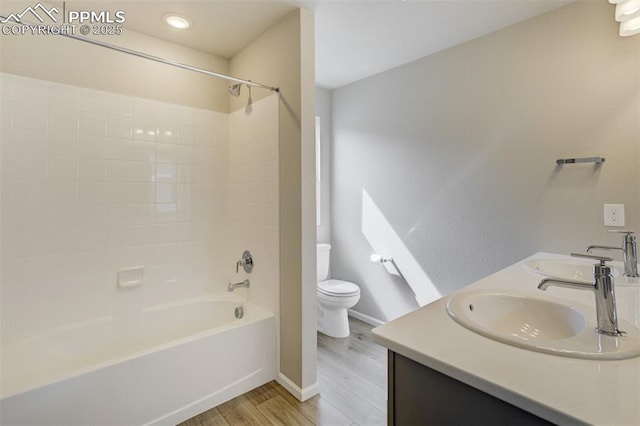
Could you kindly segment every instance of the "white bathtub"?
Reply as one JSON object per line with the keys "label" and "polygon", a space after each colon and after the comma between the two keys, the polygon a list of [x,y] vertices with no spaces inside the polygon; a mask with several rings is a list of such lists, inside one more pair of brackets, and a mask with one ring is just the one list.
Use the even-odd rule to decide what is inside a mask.
{"label": "white bathtub", "polygon": [[102,320],[19,342],[2,349],[0,419],[1,425],[98,425],[175,424],[274,379],[276,375],[275,342],[275,321],[273,315],[252,304],[244,304],[244,318],[235,320],[234,311],[241,303],[229,300],[199,299],[183,303],[149,309],[142,312]]}

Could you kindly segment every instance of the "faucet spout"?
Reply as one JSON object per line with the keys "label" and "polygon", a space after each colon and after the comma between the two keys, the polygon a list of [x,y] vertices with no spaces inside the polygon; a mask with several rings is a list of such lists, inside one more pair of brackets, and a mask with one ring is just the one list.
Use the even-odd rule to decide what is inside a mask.
{"label": "faucet spout", "polygon": [[548,278],[542,279],[536,288],[545,291],[552,286],[582,290],[589,290],[594,292],[595,298],[597,322],[597,327],[596,331],[601,334],[612,336],[620,336],[621,334],[618,328],[616,305],[613,278],[610,267],[605,265],[605,261],[611,261],[611,258],[572,253],[572,256],[589,258],[599,260],[600,264],[594,265],[594,280],[592,283],[586,282]]}
{"label": "faucet spout", "polygon": [[537,288],[541,290],[546,291],[549,287],[554,286],[574,289],[595,291],[595,283],[576,281],[555,279],[549,278],[545,278],[538,284]]}
{"label": "faucet spout", "polygon": [[640,277],[638,270],[638,261],[636,237],[633,231],[625,230],[610,230],[609,232],[624,234],[622,247],[617,247],[593,245],[589,246],[585,251],[590,252],[594,249],[603,250],[619,250],[623,252],[624,268],[625,269],[624,276],[629,277],[636,278]]}

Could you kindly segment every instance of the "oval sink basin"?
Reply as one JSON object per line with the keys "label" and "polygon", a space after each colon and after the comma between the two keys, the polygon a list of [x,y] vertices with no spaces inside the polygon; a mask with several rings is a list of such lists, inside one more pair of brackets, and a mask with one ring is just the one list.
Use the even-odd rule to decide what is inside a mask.
{"label": "oval sink basin", "polygon": [[621,359],[632,358],[640,355],[640,331],[626,322],[619,323],[619,327],[628,333],[620,337],[607,336],[596,333],[595,307],[591,309],[582,305],[571,306],[553,301],[547,297],[537,296],[529,293],[497,291],[484,291],[462,292],[451,297],[446,308],[449,316],[462,326],[478,334],[500,342],[530,350],[568,357],[598,359]]}
{"label": "oval sink basin", "polygon": [[[555,259],[534,259],[523,262],[523,266],[530,271],[547,277],[551,277],[572,280],[584,281],[588,282],[593,280],[593,266],[596,262],[590,261],[571,260]],[[617,267],[612,267],[612,276],[615,278],[621,275]]]}

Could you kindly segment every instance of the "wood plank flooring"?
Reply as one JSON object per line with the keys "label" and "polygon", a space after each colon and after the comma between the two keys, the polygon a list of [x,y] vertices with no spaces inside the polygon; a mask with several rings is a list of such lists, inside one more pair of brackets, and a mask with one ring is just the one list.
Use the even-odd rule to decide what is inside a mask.
{"label": "wood plank flooring", "polygon": [[318,332],[318,380],[321,394],[301,403],[281,386],[277,382],[273,381],[186,421],[180,426],[291,425],[346,426],[370,426],[386,424],[387,354],[386,349],[373,343],[371,339],[371,326],[353,318],[349,318],[352,335],[344,339],[333,339]]}

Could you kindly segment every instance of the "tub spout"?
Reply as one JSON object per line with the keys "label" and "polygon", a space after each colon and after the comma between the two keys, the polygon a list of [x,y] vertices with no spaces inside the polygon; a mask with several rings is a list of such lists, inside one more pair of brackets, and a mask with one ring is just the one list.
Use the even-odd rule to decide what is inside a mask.
{"label": "tub spout", "polygon": [[227,291],[229,292],[233,292],[236,288],[240,288],[245,287],[243,288],[248,288],[250,287],[250,283],[248,279],[245,279],[244,281],[237,283],[233,283],[229,282],[228,284]]}

